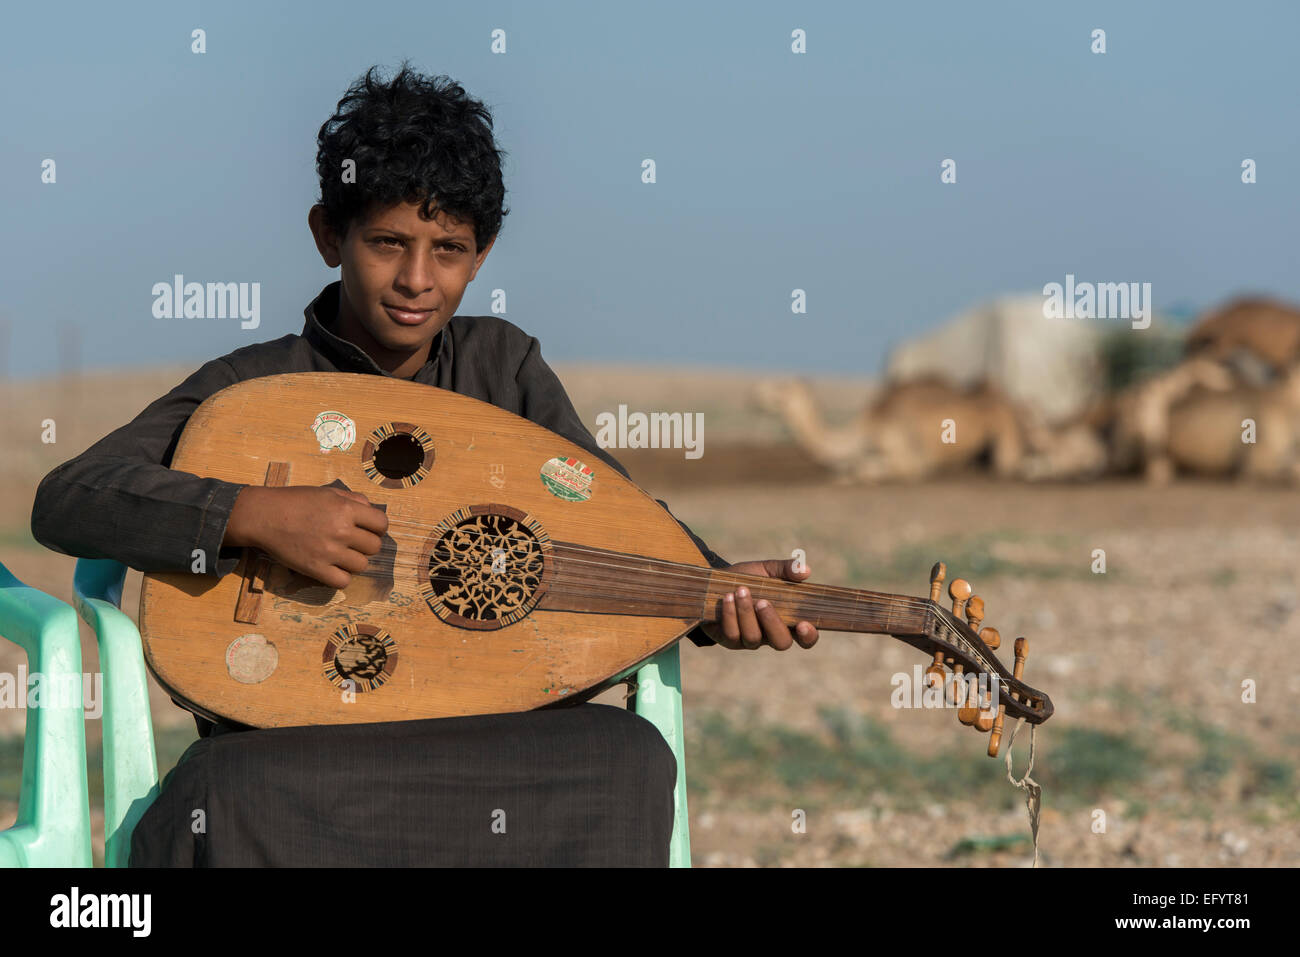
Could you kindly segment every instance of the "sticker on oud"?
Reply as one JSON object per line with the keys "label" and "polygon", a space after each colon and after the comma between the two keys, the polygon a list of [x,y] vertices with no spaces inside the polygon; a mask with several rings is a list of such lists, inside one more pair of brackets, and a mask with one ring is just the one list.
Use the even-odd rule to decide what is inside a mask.
{"label": "sticker on oud", "polygon": [[228,646],[225,657],[227,671],[231,678],[243,684],[256,684],[265,680],[275,671],[278,664],[278,650],[263,634],[249,633],[236,638]]}
{"label": "sticker on oud", "polygon": [[542,465],[540,472],[540,477],[547,490],[557,497],[569,501],[586,501],[591,497],[594,474],[591,468],[574,458],[554,457]]}
{"label": "sticker on oud", "polygon": [[317,439],[321,452],[327,452],[333,450],[346,451],[352,447],[356,439],[356,427],[351,418],[337,411],[322,411],[316,417],[311,427]]}

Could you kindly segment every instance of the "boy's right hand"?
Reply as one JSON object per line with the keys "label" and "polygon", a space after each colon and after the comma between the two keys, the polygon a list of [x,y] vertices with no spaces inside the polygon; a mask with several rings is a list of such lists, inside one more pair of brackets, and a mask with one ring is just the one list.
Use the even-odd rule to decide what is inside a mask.
{"label": "boy's right hand", "polygon": [[226,527],[223,547],[260,547],[272,560],[337,590],[347,587],[353,575],[365,571],[370,556],[379,553],[382,535],[388,530],[387,516],[360,493],[329,487],[297,486],[274,487],[246,486],[237,496]]}

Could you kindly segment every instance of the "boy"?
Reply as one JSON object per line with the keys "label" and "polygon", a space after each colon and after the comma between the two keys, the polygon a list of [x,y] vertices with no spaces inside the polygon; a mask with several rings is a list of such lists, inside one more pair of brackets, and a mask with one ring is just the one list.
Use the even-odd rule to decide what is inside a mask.
{"label": "boy", "polygon": [[[275,561],[336,588],[344,588],[378,550],[388,520],[360,494],[324,487],[266,488],[201,478],[167,468],[186,420],[203,399],[236,381],[288,371],[346,371],[404,378],[474,396],[551,428],[627,475],[585,429],[534,338],[499,317],[452,317],[496,239],[505,210],[500,164],[487,109],[447,78],[423,78],[404,67],[388,84],[376,81],[373,68],[349,90],[317,136],[321,200],[309,213],[309,225],[325,264],[342,275],[307,306],[304,333],[248,346],[209,362],[125,426],[50,473],[37,489],[32,534],[45,546],[71,555],[112,558],[145,572],[189,571],[195,548],[210,557],[205,574],[230,574],[245,547],[258,546]],[[622,709],[589,704],[551,711],[358,725],[246,730],[198,718],[201,738],[186,752],[134,834],[131,864],[147,865],[665,864],[671,827],[675,760],[653,725]],[[691,640],[733,648],[812,646],[817,631],[804,621],[794,637],[773,611],[741,590],[724,601],[723,622],[693,630]],[[711,565],[800,581],[809,574],[782,560],[728,565],[686,529]]]}

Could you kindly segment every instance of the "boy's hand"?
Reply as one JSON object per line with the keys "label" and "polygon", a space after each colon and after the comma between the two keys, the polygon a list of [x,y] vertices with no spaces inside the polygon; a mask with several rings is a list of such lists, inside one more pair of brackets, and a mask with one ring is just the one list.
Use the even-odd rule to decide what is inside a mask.
{"label": "boy's hand", "polygon": [[[808,621],[798,622],[793,635],[770,604],[760,598],[756,603],[747,588],[743,586],[723,597],[721,622],[703,624],[703,630],[720,645],[732,649],[756,649],[766,644],[778,650],[787,650],[795,641],[803,648],[811,648],[818,639],[818,630]],[[806,562],[801,571],[795,571],[796,559],[772,559],[731,564],[724,570],[801,582],[811,574]]]}
{"label": "boy's hand", "polygon": [[222,547],[260,547],[274,561],[333,588],[342,589],[350,583],[352,576],[366,570],[369,557],[381,551],[381,535],[387,531],[388,517],[359,493],[328,487],[297,486],[275,487],[247,486],[238,494],[227,525]]}

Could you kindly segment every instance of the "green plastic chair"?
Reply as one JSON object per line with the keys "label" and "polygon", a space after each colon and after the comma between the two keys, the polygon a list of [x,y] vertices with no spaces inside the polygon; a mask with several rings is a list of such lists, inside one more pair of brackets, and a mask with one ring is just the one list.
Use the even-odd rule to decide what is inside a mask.
{"label": "green plastic chair", "polygon": [[[92,864],[83,700],[83,678],[79,632],[75,611],[65,603],[21,582],[0,563],[0,635],[25,649],[29,676],[40,674],[36,706],[26,710],[19,807],[16,822],[10,829],[0,832],[0,867],[88,867]],[[76,690],[73,694],[54,696],[55,689]],[[26,696],[27,687],[18,687],[15,693]]]}
{"label": "green plastic chair", "polygon": [[670,845],[670,867],[691,867],[685,766],[684,727],[679,644],[675,644],[636,668],[632,694],[628,698],[628,707],[655,726],[665,738],[676,758],[677,779],[674,791],[674,823]]}
{"label": "green plastic chair", "polygon": [[74,571],[74,597],[77,611],[96,634],[104,683],[102,723],[102,737],[105,829],[105,867],[127,867],[129,860],[131,836],[137,823],[160,792],[154,738],[149,703],[149,693],[140,636],[136,625],[120,608],[126,566],[111,560],[79,559]]}
{"label": "green plastic chair", "polygon": [[[105,865],[111,867],[126,867],[133,829],[159,791],[142,646],[137,626],[119,609],[126,567],[112,560],[79,559],[73,582],[78,612],[97,633],[105,684],[104,707]],[[677,759],[677,779],[674,795],[674,826],[670,846],[670,867],[690,867],[689,827],[686,792],[679,648],[676,644],[620,678],[634,678],[635,692],[628,698],[628,707],[660,729]],[[84,791],[85,761],[81,762]]]}

